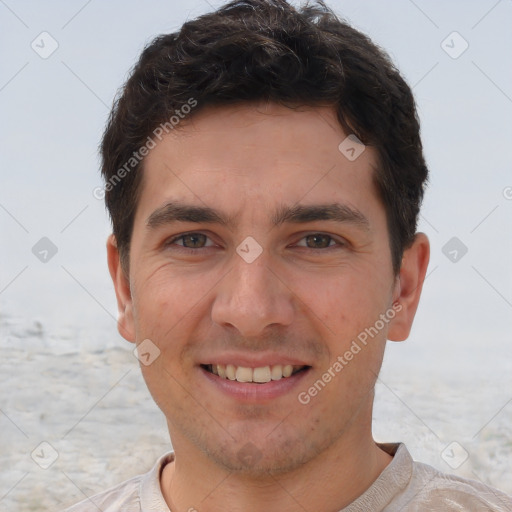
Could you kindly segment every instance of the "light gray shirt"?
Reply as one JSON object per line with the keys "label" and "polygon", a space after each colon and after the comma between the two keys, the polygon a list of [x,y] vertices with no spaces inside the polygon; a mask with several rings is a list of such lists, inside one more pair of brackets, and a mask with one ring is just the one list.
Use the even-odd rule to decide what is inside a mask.
{"label": "light gray shirt", "polygon": [[[367,491],[340,512],[421,512],[431,511],[512,512],[512,498],[482,483],[442,473],[428,465],[413,461],[404,444],[379,444],[380,447],[393,456],[393,459]],[[134,477],[102,493],[83,501],[63,512],[89,512],[96,509],[94,505],[103,512],[171,512],[163,497],[160,486],[160,476],[165,465],[173,461],[175,455],[171,452],[161,457],[148,473]]]}

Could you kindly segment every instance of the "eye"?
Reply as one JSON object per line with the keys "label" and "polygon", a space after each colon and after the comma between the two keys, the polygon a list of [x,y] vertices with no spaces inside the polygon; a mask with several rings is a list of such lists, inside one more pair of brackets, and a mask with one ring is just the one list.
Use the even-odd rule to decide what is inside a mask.
{"label": "eye", "polygon": [[[214,246],[210,239],[211,243],[207,245],[207,241],[210,240],[208,236],[202,233],[185,233],[169,240],[165,242],[166,247],[167,246],[175,245],[183,247],[184,249],[188,249],[192,250],[207,247]],[[183,243],[178,243],[180,241]]]}
{"label": "eye", "polygon": [[[300,242],[296,245],[302,247],[306,247],[312,249],[323,249],[332,247],[336,245],[343,246],[345,244],[336,240],[329,235],[321,233],[315,233],[306,236],[302,238]],[[306,243],[301,243],[303,240]]]}
{"label": "eye", "polygon": [[[215,245],[211,239],[204,233],[191,232],[179,235],[172,238],[165,242],[165,247],[171,247],[178,250],[192,251],[193,252],[200,249],[205,249]],[[346,245],[343,241],[337,240],[328,234],[320,233],[314,233],[305,236],[295,245],[299,247],[304,247],[307,249],[331,249],[337,246],[342,247]]]}

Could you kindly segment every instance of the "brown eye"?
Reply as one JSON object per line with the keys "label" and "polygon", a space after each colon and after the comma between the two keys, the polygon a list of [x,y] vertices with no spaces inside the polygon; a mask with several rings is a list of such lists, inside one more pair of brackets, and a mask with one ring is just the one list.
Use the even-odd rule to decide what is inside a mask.
{"label": "brown eye", "polygon": [[214,245],[207,235],[201,233],[193,232],[179,235],[165,242],[165,247],[169,249],[182,250],[190,250],[190,251],[202,249],[207,249]]}
{"label": "brown eye", "polygon": [[315,234],[304,237],[306,241],[306,246],[309,248],[326,248],[330,246],[331,241],[335,241],[329,235],[321,234]]}
{"label": "brown eye", "polygon": [[204,247],[207,239],[206,235],[199,233],[193,233],[191,234],[182,235],[178,240],[182,239],[184,247],[193,249],[200,248]]}

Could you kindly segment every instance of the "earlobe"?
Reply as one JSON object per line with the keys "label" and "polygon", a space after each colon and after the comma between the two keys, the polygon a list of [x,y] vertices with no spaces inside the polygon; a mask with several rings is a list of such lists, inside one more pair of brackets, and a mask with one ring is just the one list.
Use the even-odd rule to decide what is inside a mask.
{"label": "earlobe", "polygon": [[131,342],[135,342],[135,335],[132,300],[130,286],[128,276],[126,276],[121,264],[120,257],[115,237],[112,233],[107,240],[107,254],[109,271],[114,285],[118,308],[118,330],[122,337]]}
{"label": "earlobe", "polygon": [[392,341],[404,341],[409,335],[419,302],[424,281],[428,265],[430,253],[430,247],[428,239],[426,235],[422,233],[417,233],[413,243],[409,248],[404,251],[400,273],[395,287],[394,302],[398,302],[401,307],[400,311],[390,323],[388,334],[388,339]]}

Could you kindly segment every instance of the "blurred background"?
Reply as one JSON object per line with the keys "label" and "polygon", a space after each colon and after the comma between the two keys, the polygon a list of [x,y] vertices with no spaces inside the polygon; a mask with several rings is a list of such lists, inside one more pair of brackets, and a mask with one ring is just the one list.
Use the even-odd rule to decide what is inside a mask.
{"label": "blurred background", "polygon": [[[58,510],[149,468],[170,445],[164,419],[146,389],[131,345],[117,334],[115,297],[106,265],[105,240],[111,229],[103,204],[92,192],[101,185],[97,147],[114,97],[144,46],[158,34],[176,31],[182,23],[223,4],[212,0],[44,1],[0,0],[0,174],[0,234],[3,249],[0,253],[0,509],[9,511]],[[331,0],[328,5],[387,51],[414,90],[421,119],[424,148],[431,175],[420,225],[432,243],[431,263],[412,335],[405,343],[389,343],[377,389],[373,434],[378,441],[405,441],[414,458],[446,471],[479,480],[512,494],[512,339],[512,67],[512,2],[508,0],[451,1],[395,0],[391,2]]]}

